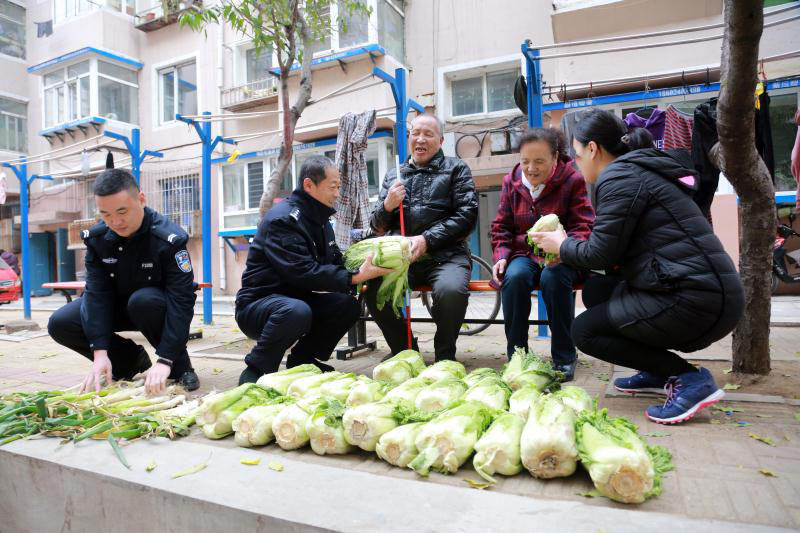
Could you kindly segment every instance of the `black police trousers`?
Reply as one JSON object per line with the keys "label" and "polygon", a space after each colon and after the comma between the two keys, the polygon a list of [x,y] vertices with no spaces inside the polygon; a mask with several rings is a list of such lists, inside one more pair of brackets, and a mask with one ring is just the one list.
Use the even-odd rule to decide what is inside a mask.
{"label": "black police trousers", "polygon": [[[166,313],[166,301],[163,289],[155,287],[146,287],[136,291],[125,301],[118,301],[114,311],[113,328],[114,332],[127,331],[140,331],[154,348],[160,343]],[[81,354],[93,361],[93,351],[89,345],[89,341],[84,331],[81,318],[81,298],[67,304],[51,315],[48,325],[48,332],[56,342]],[[135,369],[141,347],[131,340],[113,333],[108,351],[114,379],[130,375]],[[169,377],[176,380],[185,372],[192,369],[187,350],[176,357]]]}
{"label": "black police trousers", "polygon": [[273,294],[246,304],[236,310],[236,321],[243,333],[252,339],[257,340],[257,344],[244,359],[248,365],[264,373],[276,373],[286,351],[292,347],[286,367],[313,362],[313,359],[328,360],[339,341],[359,318],[359,306],[355,298],[349,294],[337,293],[312,293],[300,299],[278,294]]}
{"label": "black police trousers", "polygon": [[[469,297],[468,287],[471,261],[466,254],[459,254],[443,262],[428,260],[411,264],[409,271],[409,284],[412,290],[417,286],[429,284],[432,288],[432,304],[431,313],[436,325],[436,332],[434,336],[435,361],[446,360],[455,360],[456,348],[456,341],[466,314]],[[393,355],[408,348],[407,328],[405,319],[396,315],[391,305],[386,304],[381,311],[377,309],[377,292],[381,279],[369,281],[365,297],[368,308],[382,332]],[[415,344],[414,349],[419,350]]]}

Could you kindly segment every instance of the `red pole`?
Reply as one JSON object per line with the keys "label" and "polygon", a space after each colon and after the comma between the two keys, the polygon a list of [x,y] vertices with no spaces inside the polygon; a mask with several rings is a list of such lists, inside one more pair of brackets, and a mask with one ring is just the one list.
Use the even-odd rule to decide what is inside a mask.
{"label": "red pole", "polygon": [[[409,289],[406,289],[404,296],[406,305],[405,310],[407,330],[407,336],[408,348],[409,350],[413,349],[413,340],[411,326],[410,306]],[[401,236],[405,236],[404,211],[403,204],[401,201],[400,210],[400,222]],[[396,155],[396,171],[397,179],[401,179],[399,155]]]}

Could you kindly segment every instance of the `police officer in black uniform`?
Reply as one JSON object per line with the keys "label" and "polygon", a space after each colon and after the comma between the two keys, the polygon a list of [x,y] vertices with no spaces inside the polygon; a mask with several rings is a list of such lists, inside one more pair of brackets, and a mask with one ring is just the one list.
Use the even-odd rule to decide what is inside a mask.
{"label": "police officer in black uniform", "polygon": [[[100,389],[102,376],[108,384],[113,379],[130,379],[146,370],[145,386],[148,394],[163,392],[167,378],[173,379],[189,391],[199,388],[199,379],[192,368],[186,347],[195,303],[192,267],[186,247],[188,236],[182,228],[145,205],[145,197],[131,174],[127,170],[110,168],[101,173],[95,181],[94,190],[96,205],[103,220],[82,234],[86,248],[85,262],[87,275],[84,295],[55,312],[50,319],[47,329],[54,340],[93,361],[93,368],[83,383],[82,390]],[[141,331],[156,351],[157,361],[153,367],[146,351],[131,340],[118,336],[115,331]]]}
{"label": "police officer in black uniform", "polygon": [[245,358],[247,366],[240,376],[240,383],[255,382],[261,375],[277,371],[286,351],[294,345],[287,359],[287,368],[307,363],[316,365],[324,371],[334,370],[319,360],[328,360],[339,339],[359,320],[359,304],[350,293],[352,285],[384,275],[392,270],[375,267],[369,257],[359,270],[349,271],[343,265],[342,254],[335,241],[331,220],[341,184],[338,171],[330,159],[314,155],[303,162],[299,177],[300,185],[289,197],[272,208],[260,222],[249,252],[240,290],[236,299],[236,320],[241,330],[249,337],[257,340],[257,344]]}

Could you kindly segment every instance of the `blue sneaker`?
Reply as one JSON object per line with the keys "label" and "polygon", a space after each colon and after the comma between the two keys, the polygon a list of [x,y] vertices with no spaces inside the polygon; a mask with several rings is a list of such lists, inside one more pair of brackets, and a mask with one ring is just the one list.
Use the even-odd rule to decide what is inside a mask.
{"label": "blue sneaker", "polygon": [[666,388],[667,398],[663,406],[654,405],[646,408],[646,417],[655,422],[665,424],[676,424],[688,420],[703,409],[712,405],[722,399],[725,395],[724,391],[718,388],[711,373],[705,368],[700,367],[697,372],[691,371],[669,378]]}
{"label": "blue sneaker", "polygon": [[630,394],[645,393],[650,393],[654,394],[665,395],[666,393],[664,388],[667,382],[667,379],[649,372],[642,371],[632,376],[614,379],[614,386],[618,391]]}

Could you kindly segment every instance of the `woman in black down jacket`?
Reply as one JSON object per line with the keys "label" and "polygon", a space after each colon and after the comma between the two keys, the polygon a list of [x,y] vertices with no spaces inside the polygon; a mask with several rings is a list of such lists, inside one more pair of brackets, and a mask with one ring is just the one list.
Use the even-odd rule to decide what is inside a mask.
{"label": "woman in black down jacket", "polygon": [[648,406],[647,417],[659,423],[680,423],[724,397],[707,368],[697,368],[672,351],[693,352],[706,347],[730,333],[741,317],[745,298],[736,268],[691,197],[698,185],[697,175],[664,152],[652,148],[652,139],[644,129],[628,133],[624,122],[608,111],[594,111],[581,119],[574,134],[575,161],[587,182],[596,184],[596,219],[591,237],[585,242],[570,238],[561,231],[534,234],[533,238],[546,252],[559,253],[561,261],[576,268],[611,271],[615,275],[597,276],[586,282],[582,298],[588,310],[575,318],[572,329],[573,340],[580,350],[601,360],[639,370],[635,376],[615,380],[614,387],[624,392],[659,392],[668,396],[664,405]]}

